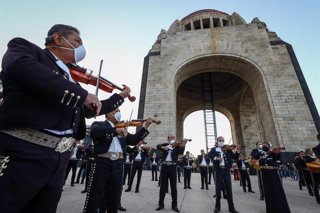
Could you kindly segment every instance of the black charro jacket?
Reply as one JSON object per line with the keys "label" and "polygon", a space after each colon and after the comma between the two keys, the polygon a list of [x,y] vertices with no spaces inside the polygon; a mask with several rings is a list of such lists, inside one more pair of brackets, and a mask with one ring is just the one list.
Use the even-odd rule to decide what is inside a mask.
{"label": "black charro jacket", "polygon": [[[91,126],[90,135],[93,140],[94,144],[94,155],[96,156],[100,154],[106,153],[108,151],[113,139],[113,137],[117,137],[119,136],[116,131],[116,128],[111,126],[111,124],[106,120],[107,121],[97,122],[93,122]],[[126,153],[127,149],[126,146],[129,145],[135,145],[145,138],[149,133],[149,131],[143,127],[134,134],[132,134],[128,133],[127,137],[119,137],[119,140],[124,154],[126,157]]]}
{"label": "black charro jacket", "polygon": [[[67,79],[67,75],[55,62],[55,58],[48,49],[42,49],[34,44],[22,38],[14,38],[8,44],[8,48],[2,60],[2,69],[0,76],[3,86],[3,100],[0,105],[0,129],[21,128],[64,130],[73,129],[77,139],[83,139],[85,135],[85,117],[89,118],[94,116],[94,112],[83,105],[88,92],[79,86],[79,84],[71,82]],[[99,114],[105,114],[119,107],[124,101],[120,95],[115,94],[108,99],[102,101],[102,108]]]}

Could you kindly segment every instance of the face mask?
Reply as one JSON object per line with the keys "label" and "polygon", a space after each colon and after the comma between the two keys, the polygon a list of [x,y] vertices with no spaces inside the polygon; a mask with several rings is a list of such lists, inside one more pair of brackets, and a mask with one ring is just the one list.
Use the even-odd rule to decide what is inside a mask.
{"label": "face mask", "polygon": [[63,37],[64,39],[73,49],[69,48],[64,48],[67,49],[74,50],[74,57],[75,63],[77,63],[85,58],[86,55],[86,51],[83,45],[78,46],[80,47],[75,48],[67,39]]}
{"label": "face mask", "polygon": [[218,147],[220,147],[221,148],[224,144],[224,142],[218,142]]}
{"label": "face mask", "polygon": [[175,140],[172,140],[168,143],[171,145],[175,143]]}
{"label": "face mask", "polygon": [[121,121],[121,113],[119,111],[115,113],[114,117],[117,122]]}
{"label": "face mask", "polygon": [[264,147],[261,145],[259,145],[259,149],[262,149]]}

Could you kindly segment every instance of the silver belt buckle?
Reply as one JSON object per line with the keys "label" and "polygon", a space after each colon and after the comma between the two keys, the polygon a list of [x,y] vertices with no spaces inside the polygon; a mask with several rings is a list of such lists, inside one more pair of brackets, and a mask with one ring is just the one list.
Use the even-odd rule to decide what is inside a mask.
{"label": "silver belt buckle", "polygon": [[115,161],[113,160],[118,160],[119,158],[119,153],[115,152],[109,152],[109,156],[110,160]]}
{"label": "silver belt buckle", "polygon": [[66,151],[72,146],[75,141],[75,139],[71,137],[63,137],[57,145],[55,149],[56,152],[58,152],[62,153]]}

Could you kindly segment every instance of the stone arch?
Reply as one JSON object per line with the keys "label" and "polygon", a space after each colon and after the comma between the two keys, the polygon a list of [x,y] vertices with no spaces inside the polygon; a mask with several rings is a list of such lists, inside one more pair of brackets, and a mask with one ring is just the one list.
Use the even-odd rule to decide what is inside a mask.
{"label": "stone arch", "polygon": [[[186,80],[192,78],[197,75],[205,72],[216,73],[226,73],[229,75],[237,76],[236,81],[241,81],[237,87],[237,91],[232,91],[223,90],[213,95],[217,97],[215,101],[215,110],[225,114],[230,121],[232,129],[233,141],[242,146],[247,153],[253,147],[257,139],[262,140],[271,140],[274,144],[279,144],[275,123],[271,115],[272,111],[269,101],[268,89],[265,82],[262,70],[250,60],[236,55],[214,54],[197,57],[187,61],[176,69],[175,73],[172,77],[175,93],[177,97],[176,106],[177,136],[181,137],[183,133],[183,122],[187,115],[194,111],[203,109],[201,101],[194,97],[197,93],[196,89],[192,92],[187,90],[188,96],[184,95],[181,88]],[[222,92],[228,92],[227,97],[223,97]],[[264,131],[267,134],[259,134]]]}

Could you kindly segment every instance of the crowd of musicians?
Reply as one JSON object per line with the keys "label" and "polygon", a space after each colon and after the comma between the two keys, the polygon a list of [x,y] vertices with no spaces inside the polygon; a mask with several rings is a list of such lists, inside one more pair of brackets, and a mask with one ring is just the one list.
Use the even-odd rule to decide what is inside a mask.
{"label": "crowd of musicians", "polygon": [[[128,133],[129,122],[121,122],[120,107],[126,99],[134,102],[130,87],[123,85],[123,89],[98,76],[94,76],[85,69],[77,67],[77,63],[85,58],[86,52],[78,29],[68,25],[56,24],[48,31],[44,49],[22,38],[15,38],[9,41],[7,50],[2,60],[2,68],[0,76],[3,86],[3,92],[0,107],[0,200],[1,212],[10,213],[28,212],[39,213],[55,213],[64,187],[71,170],[71,187],[80,182],[85,184],[82,193],[87,193],[83,208],[83,213],[114,213],[127,210],[121,204],[122,191],[129,193],[134,186],[134,193],[139,193],[142,175],[147,160],[149,160],[152,174],[152,181],[156,181],[159,191],[158,207],[154,210],[159,211],[165,208],[164,201],[169,188],[172,200],[170,209],[179,213],[177,184],[183,175],[183,189],[192,190],[191,184],[192,172],[199,170],[201,178],[200,190],[208,190],[212,179],[215,184],[215,200],[214,213],[221,212],[221,198],[227,199],[229,212],[237,213],[233,200],[231,169],[235,180],[240,182],[244,192],[254,193],[248,171],[250,165],[257,169],[259,183],[260,199],[265,201],[267,213],[290,213],[289,207],[278,172],[281,148],[266,142],[258,143],[249,156],[244,156],[239,146],[225,144],[223,136],[218,137],[216,146],[206,153],[203,149],[195,156],[184,149],[189,139],[177,138],[172,134],[165,135],[163,142],[151,148],[145,140],[149,133],[148,129],[152,123],[160,124],[157,120],[149,117],[133,124],[138,128],[135,133]],[[294,162],[299,172],[299,185],[307,187],[310,196],[314,196],[319,204],[319,174],[317,170],[310,170],[307,164],[320,157],[320,145],[299,153]],[[99,100],[97,94],[92,94],[80,86],[79,82],[94,85],[98,88],[110,93],[114,89],[121,90],[104,100]],[[104,115],[105,120],[92,122],[90,129],[86,128],[86,118],[91,118]],[[78,174],[76,174],[79,163],[81,164]],[[82,143],[85,137],[88,143]]]}

